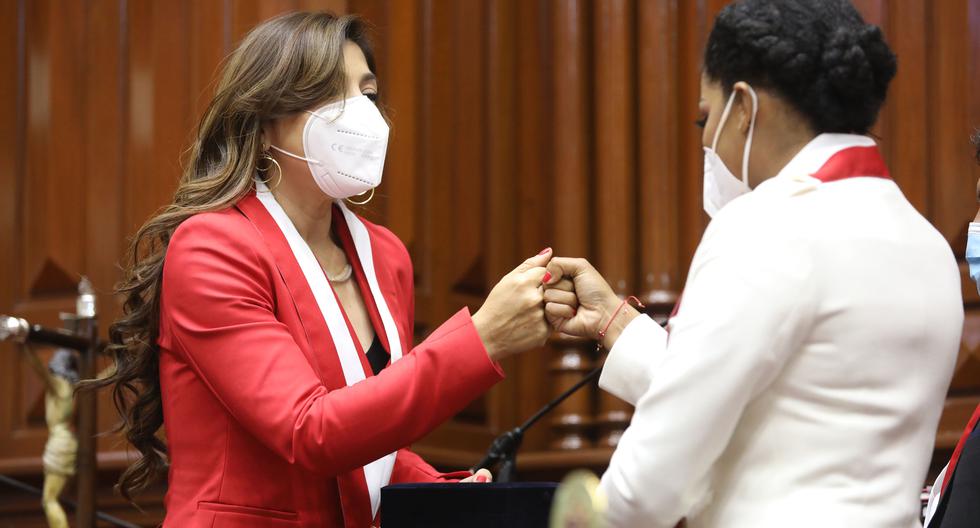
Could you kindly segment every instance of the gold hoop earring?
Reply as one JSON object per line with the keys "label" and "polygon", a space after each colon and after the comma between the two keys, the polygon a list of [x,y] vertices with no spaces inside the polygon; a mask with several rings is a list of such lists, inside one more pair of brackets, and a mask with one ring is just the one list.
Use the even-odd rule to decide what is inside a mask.
{"label": "gold hoop earring", "polygon": [[259,173],[266,173],[271,169],[274,164],[277,170],[277,177],[274,185],[268,185],[273,179],[271,175],[268,178],[264,179],[259,178],[259,181],[268,186],[270,191],[276,188],[281,183],[282,175],[282,170],[278,161],[267,152],[263,152],[259,158],[260,161],[265,160],[269,163],[263,168],[257,162],[256,169]]}
{"label": "gold hoop earring", "polygon": [[[375,188],[371,188],[369,192],[370,194],[367,199],[361,201],[357,201],[350,199],[352,198],[347,198],[348,203],[359,206],[365,205],[370,202],[373,198],[375,193]],[[368,193],[363,193],[357,196],[361,196]]]}

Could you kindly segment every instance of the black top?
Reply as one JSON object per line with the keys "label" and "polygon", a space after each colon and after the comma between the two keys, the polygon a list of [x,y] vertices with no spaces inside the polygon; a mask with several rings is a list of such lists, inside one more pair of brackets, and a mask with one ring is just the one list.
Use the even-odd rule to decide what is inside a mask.
{"label": "black top", "polygon": [[390,355],[383,345],[379,337],[376,334],[374,339],[366,354],[373,373],[376,375],[380,373],[388,363],[390,359]]}
{"label": "black top", "polygon": [[974,528],[980,525],[980,428],[976,428],[970,435],[965,444],[951,480],[945,492],[941,495],[940,502],[929,528]]}

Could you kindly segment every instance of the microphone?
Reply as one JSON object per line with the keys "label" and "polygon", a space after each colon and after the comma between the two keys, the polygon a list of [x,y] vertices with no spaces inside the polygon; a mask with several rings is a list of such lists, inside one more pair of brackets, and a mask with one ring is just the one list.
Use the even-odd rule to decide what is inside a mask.
{"label": "microphone", "polygon": [[47,328],[37,324],[32,325],[22,318],[0,315],[0,342],[8,340],[24,344],[28,343],[57,346],[81,351],[89,348],[91,344],[90,340],[80,336],[68,330]]}
{"label": "microphone", "polygon": [[494,440],[485,456],[477,465],[472,468],[473,472],[482,468],[490,468],[500,463],[500,468],[497,473],[496,481],[502,483],[511,482],[516,464],[516,455],[526,431],[542,417],[560,404],[578,390],[598,377],[602,370],[601,365],[589,373],[574,385],[547,404],[521,425],[500,435]]}
{"label": "microphone", "polygon": [[[0,342],[10,340],[23,344],[30,344],[50,345],[82,351],[86,351],[94,344],[101,349],[106,345],[95,337],[89,339],[67,329],[55,329],[47,328],[37,324],[32,325],[25,319],[0,314]],[[95,319],[96,315],[96,297],[94,288],[88,277],[82,276],[78,286],[78,296],[76,300],[76,314],[61,314],[62,320],[78,321]]]}
{"label": "microphone", "polygon": [[[574,385],[552,400],[521,425],[498,436],[492,443],[487,453],[481,461],[471,469],[474,473],[479,469],[489,469],[499,463],[500,467],[495,480],[502,483],[511,482],[516,464],[516,455],[526,431],[542,417],[560,404],[566,399],[584,386],[598,377],[604,367],[600,366],[590,372]],[[667,327],[670,318],[664,318],[663,320],[655,319],[662,327]]]}

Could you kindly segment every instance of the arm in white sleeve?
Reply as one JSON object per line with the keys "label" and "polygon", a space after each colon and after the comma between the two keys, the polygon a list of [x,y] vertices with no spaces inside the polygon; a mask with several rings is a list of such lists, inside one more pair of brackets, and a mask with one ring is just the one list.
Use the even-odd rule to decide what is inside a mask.
{"label": "arm in white sleeve", "polygon": [[807,246],[760,226],[743,226],[724,234],[716,232],[712,243],[707,232],[692,267],[679,313],[673,319],[665,350],[648,326],[614,345],[617,357],[649,358],[650,368],[633,367],[639,373],[630,377],[617,368],[617,393],[631,398],[632,392],[618,385],[631,382],[644,392],[638,400],[632,422],[623,435],[600,485],[609,500],[609,527],[673,527],[681,518],[698,513],[710,497],[710,470],[727,445],[746,406],[773,380],[792,353],[799,347],[811,325],[814,295]]}
{"label": "arm in white sleeve", "polygon": [[667,342],[667,333],[657,322],[645,315],[639,315],[626,326],[610,351],[604,365],[598,384],[602,389],[635,406],[650,384],[650,377],[664,356]]}

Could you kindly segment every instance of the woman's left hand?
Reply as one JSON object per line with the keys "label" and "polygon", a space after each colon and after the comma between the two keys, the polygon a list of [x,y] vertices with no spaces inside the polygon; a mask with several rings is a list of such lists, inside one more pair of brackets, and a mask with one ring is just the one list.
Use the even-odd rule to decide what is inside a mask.
{"label": "woman's left hand", "polygon": [[469,477],[465,478],[460,481],[462,483],[487,483],[492,482],[493,478],[492,474],[489,470],[481,468],[475,473]]}

